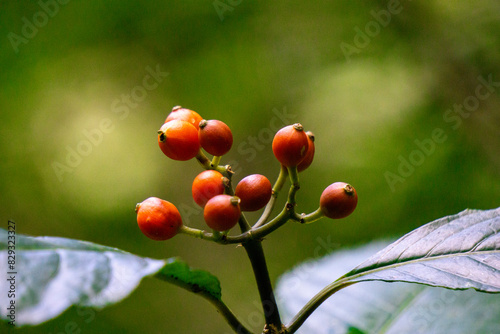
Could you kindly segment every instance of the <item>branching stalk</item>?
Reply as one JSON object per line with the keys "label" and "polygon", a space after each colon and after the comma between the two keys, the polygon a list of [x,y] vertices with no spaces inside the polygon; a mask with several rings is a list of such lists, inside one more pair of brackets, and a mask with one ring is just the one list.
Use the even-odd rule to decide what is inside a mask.
{"label": "branching stalk", "polygon": [[312,298],[290,322],[287,327],[287,334],[292,334],[296,332],[300,327],[315,310],[326,300],[332,295],[342,289],[346,287],[355,283],[356,282],[350,282],[345,279],[341,279],[343,280],[336,281],[322,289],[317,295]]}
{"label": "branching stalk", "polygon": [[312,223],[324,217],[324,215],[320,208],[317,209],[317,210],[309,214],[305,215],[302,216],[302,221],[300,222],[307,224]]}
{"label": "branching stalk", "polygon": [[258,221],[254,224],[253,228],[257,228],[261,226],[266,223],[270,216],[275,204],[277,197],[283,186],[286,181],[288,173],[287,168],[283,166],[281,166],[280,172],[278,177],[272,189],[272,195],[270,200],[266,206],[262,215]]}

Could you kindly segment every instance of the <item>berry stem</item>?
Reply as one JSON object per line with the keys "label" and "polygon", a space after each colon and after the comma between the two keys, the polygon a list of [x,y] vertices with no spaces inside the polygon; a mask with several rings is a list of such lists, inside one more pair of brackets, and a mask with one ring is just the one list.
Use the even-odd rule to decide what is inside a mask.
{"label": "berry stem", "polygon": [[[285,173],[283,167],[276,183],[275,188],[282,187],[284,182],[280,179],[286,179],[287,174],[291,174],[291,180],[295,181],[291,186],[289,190],[288,199],[286,204],[282,211],[274,218],[270,221],[266,223],[267,217],[262,217],[251,229],[244,214],[240,216],[239,223],[241,234],[236,236],[223,236],[217,239],[214,234],[184,226],[181,228],[181,232],[197,238],[214,241],[221,244],[243,244],[255,240],[260,240],[286,223],[291,220],[299,222],[304,222],[304,216],[298,215],[295,211],[296,199],[295,201],[296,193],[300,188],[298,181],[298,173],[296,168],[291,168]],[[229,196],[234,194],[230,181],[227,188]],[[266,208],[269,212],[267,215],[272,211],[272,206]],[[316,218],[309,215],[305,215],[309,219]]]}
{"label": "berry stem", "polygon": [[213,158],[211,164],[211,168],[215,169],[216,168],[218,167],[220,162],[222,158],[222,156],[213,156]]}
{"label": "berry stem", "polygon": [[[204,169],[209,170],[215,170],[227,177],[230,178],[230,175],[232,175],[232,172],[229,166],[220,166],[217,164],[213,164],[213,161],[210,161],[206,156],[201,149],[200,149],[196,157],[197,160]],[[215,156],[214,159],[216,158]],[[219,161],[220,163],[220,158]]]}
{"label": "berry stem", "polygon": [[217,241],[213,233],[209,233],[203,230],[192,228],[185,225],[182,225],[179,230],[179,232],[195,238],[207,240],[210,240]]}
{"label": "berry stem", "polygon": [[302,215],[301,223],[309,224],[314,222],[324,217],[324,215],[320,208],[317,209],[317,210],[311,213],[306,215]]}
{"label": "berry stem", "polygon": [[196,156],[196,158],[203,168],[208,170],[211,169],[211,163],[210,161],[202,151],[201,148]]}
{"label": "berry stem", "polygon": [[221,239],[222,237],[222,236],[221,232],[214,230],[213,231],[213,236],[215,241],[217,241]]}
{"label": "berry stem", "polygon": [[283,186],[286,181],[288,174],[288,169],[282,165],[281,164],[280,173],[277,180],[276,181],[275,185],[273,187],[273,193],[276,193],[276,198],[277,196],[277,195],[281,190]]}
{"label": "berry stem", "polygon": [[257,228],[250,228],[244,215],[241,216],[239,222],[242,233],[236,236],[223,235],[220,239],[216,238],[213,233],[208,232],[194,228],[188,227],[184,225],[179,229],[179,232],[200,239],[213,241],[222,244],[242,244],[254,240],[259,240],[263,238],[285,224],[286,223],[291,220],[301,222],[303,218],[292,210],[291,210],[286,206],[279,215],[264,225]]}
{"label": "berry stem", "polygon": [[291,182],[293,186],[299,186],[299,178],[297,168],[296,166],[292,167],[288,167],[288,173],[290,177]]}
{"label": "berry stem", "polygon": [[254,229],[259,227],[265,224],[269,218],[274,207],[277,197],[283,186],[286,181],[288,174],[287,168],[281,165],[280,173],[272,189],[272,194],[271,198],[266,206],[262,215],[257,222],[253,226]]}
{"label": "berry stem", "polygon": [[288,197],[288,201],[287,205],[292,212],[294,212],[295,207],[296,203],[296,194],[297,192],[300,188],[299,178],[297,168],[296,166],[292,167],[288,167],[288,173],[290,177],[291,185]]}

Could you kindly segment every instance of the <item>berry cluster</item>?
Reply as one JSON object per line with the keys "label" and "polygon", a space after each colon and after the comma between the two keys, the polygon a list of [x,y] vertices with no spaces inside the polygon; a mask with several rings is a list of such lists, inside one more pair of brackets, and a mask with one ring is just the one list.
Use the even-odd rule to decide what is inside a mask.
{"label": "berry cluster", "polygon": [[[350,184],[339,182],[333,183],[324,190],[320,198],[319,209],[309,214],[296,214],[295,209],[295,195],[299,188],[298,173],[303,171],[311,165],[315,152],[314,134],[305,131],[300,123],[287,126],[278,131],[273,139],[272,148],[274,154],[281,165],[281,171],[274,187],[266,176],[258,174],[246,176],[239,182],[234,191],[231,182],[233,174],[230,166],[219,165],[222,156],[229,152],[233,143],[232,132],[226,124],[218,120],[205,120],[195,111],[176,106],[172,110],[158,132],[158,144],[163,153],[172,160],[185,161],[196,158],[205,170],[196,176],[192,184],[192,198],[204,211],[204,220],[213,233],[191,228],[183,225],[180,213],[172,203],[155,197],[149,198],[136,206],[137,220],[140,229],[148,237],[154,240],[168,240],[180,232],[204,239],[209,239],[222,243],[240,243],[253,238],[263,237],[288,221],[293,220],[303,223],[310,223],[324,216],[335,219],[346,217],[353,212],[357,204],[357,195],[355,190]],[[273,219],[269,218],[278,194],[289,176],[291,183],[287,204],[281,213]],[[242,212],[259,210],[265,208],[260,219],[251,227]],[[242,234],[238,236],[228,236],[228,231],[239,223]],[[212,160],[207,159],[205,152],[213,156]]]}

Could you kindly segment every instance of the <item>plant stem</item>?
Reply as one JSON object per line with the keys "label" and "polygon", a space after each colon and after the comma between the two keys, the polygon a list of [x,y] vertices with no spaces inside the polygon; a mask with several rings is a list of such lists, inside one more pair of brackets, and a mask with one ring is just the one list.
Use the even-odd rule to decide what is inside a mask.
{"label": "plant stem", "polygon": [[228,307],[220,300],[212,298],[207,298],[216,308],[219,312],[225,319],[229,325],[235,332],[235,333],[242,334],[251,334],[253,333],[243,326],[243,325],[236,317]]}
{"label": "plant stem", "polygon": [[274,207],[277,197],[283,186],[287,178],[288,172],[286,167],[281,166],[280,172],[278,177],[272,189],[272,195],[270,200],[266,206],[262,215],[259,219],[254,225],[253,228],[259,227],[266,223]]}
{"label": "plant stem", "polygon": [[197,160],[201,165],[204,169],[211,169],[211,162],[206,156],[201,149],[200,149],[196,157]]}
{"label": "plant stem", "polygon": [[288,198],[288,202],[291,206],[295,207],[296,201],[296,196],[295,198],[296,193],[300,188],[299,178],[298,174],[297,167],[289,167],[288,169],[288,173],[290,177],[291,185],[292,183],[290,190]]}
{"label": "plant stem", "polygon": [[216,168],[219,164],[221,160],[222,156],[213,156],[212,163],[211,161],[211,166],[212,168]]}
{"label": "plant stem", "polygon": [[[299,222],[303,222],[303,216],[299,215],[295,212],[296,196],[297,191],[300,189],[296,168],[291,168],[289,172],[285,173],[280,173],[281,177],[278,177],[285,179],[289,173],[293,182],[289,190],[287,203],[282,211],[272,220],[261,226],[254,225],[251,229],[244,214],[242,214],[239,220],[239,225],[241,230],[241,234],[236,236],[225,236],[225,235],[218,239],[212,233],[184,226],[182,226],[180,231],[191,236],[202,239],[214,241],[223,244],[229,244],[244,243],[253,240],[259,240],[279,228],[290,220],[293,220]],[[227,188],[229,194],[234,194],[234,193],[230,182]],[[284,181],[276,182],[280,188]],[[267,219],[261,219],[258,221],[264,223]],[[229,175],[229,181],[231,175]],[[315,213],[308,215],[309,216]]]}
{"label": "plant stem", "polygon": [[272,330],[281,330],[283,326],[281,320],[274,293],[270,279],[268,270],[262,246],[261,241],[257,240],[252,240],[243,244],[251,263],[258,288],[265,319],[266,327],[270,329],[270,334],[276,334],[280,333]]}
{"label": "plant stem", "polygon": [[336,292],[346,287],[355,283],[344,280],[338,280],[329,285],[323,289],[308,302],[290,322],[287,328],[287,332],[285,333],[291,334],[295,333],[300,327],[315,310],[327,299]]}
{"label": "plant stem", "polygon": [[[200,149],[196,157],[197,160],[204,169],[208,170],[212,169],[218,171],[222,174],[229,178],[232,173],[231,170],[229,166],[219,166],[218,163],[220,162],[220,157],[214,157],[212,162],[206,156],[201,149]],[[215,161],[217,164],[214,164]]]}
{"label": "plant stem", "polygon": [[319,207],[317,210],[309,214],[305,215],[302,216],[302,218],[301,222],[307,224],[314,222],[324,217],[324,215]]}

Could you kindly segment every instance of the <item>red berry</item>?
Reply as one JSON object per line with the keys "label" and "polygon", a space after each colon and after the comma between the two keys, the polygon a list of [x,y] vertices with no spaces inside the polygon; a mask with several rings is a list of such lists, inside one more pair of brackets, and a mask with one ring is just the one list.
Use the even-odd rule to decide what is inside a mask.
{"label": "red berry", "polygon": [[198,113],[194,111],[189,109],[183,108],[180,106],[175,106],[172,110],[172,111],[167,117],[165,121],[165,123],[166,123],[173,120],[182,120],[192,124],[197,129],[199,128],[199,124],[202,119],[203,119]]}
{"label": "red berry", "polygon": [[188,122],[179,120],[173,120],[163,125],[158,132],[158,142],[161,149],[165,155],[174,160],[184,161],[192,159],[198,154],[200,147],[198,136],[198,132],[196,128]]}
{"label": "red berry", "polygon": [[296,166],[305,158],[308,147],[308,137],[304,131],[302,126],[299,122],[295,124],[287,126],[279,130],[276,134],[273,140],[272,147],[274,155],[283,166],[288,167]]}
{"label": "red berry", "polygon": [[272,187],[271,183],[265,176],[258,174],[253,174],[255,175],[250,175],[242,179],[237,185],[235,189],[235,195],[241,199],[240,205],[241,211],[255,211],[260,209],[264,207],[269,201],[272,195]]}
{"label": "red berry", "polygon": [[315,138],[313,133],[309,131],[305,133],[308,137],[308,148],[306,154],[304,158],[299,164],[297,167],[298,172],[300,172],[306,169],[310,166],[313,161],[315,150],[315,146],[314,142]]}
{"label": "red berry", "polygon": [[201,147],[207,152],[215,156],[221,156],[227,153],[231,149],[233,142],[233,137],[230,128],[226,124],[221,121],[217,120],[202,120],[199,125],[199,136]]}
{"label": "red berry", "polygon": [[200,173],[194,180],[192,186],[192,195],[194,200],[199,206],[204,207],[208,201],[214,196],[223,194],[225,189],[224,185],[223,176],[220,172],[213,170],[207,170]]}
{"label": "red berry", "polygon": [[214,230],[219,231],[225,231],[230,229],[236,225],[240,217],[241,213],[239,203],[240,201],[238,197],[226,195],[217,195],[208,201],[204,209],[204,218],[208,226]]}
{"label": "red berry", "polygon": [[355,189],[349,184],[342,182],[336,182],[327,187],[323,192],[320,199],[320,207],[323,214],[327,217],[335,219],[347,217],[353,212],[357,205],[358,198]]}
{"label": "red berry", "polygon": [[167,201],[154,197],[150,197],[141,203],[137,204],[136,209],[138,226],[143,233],[149,238],[155,240],[166,240],[172,238],[178,233],[179,229],[182,225],[182,220],[179,212],[173,204]]}

